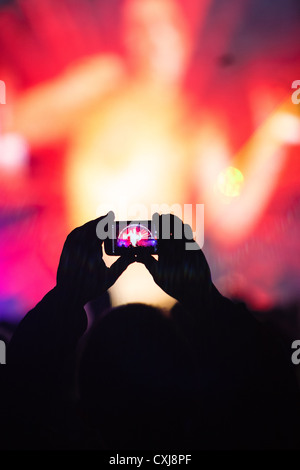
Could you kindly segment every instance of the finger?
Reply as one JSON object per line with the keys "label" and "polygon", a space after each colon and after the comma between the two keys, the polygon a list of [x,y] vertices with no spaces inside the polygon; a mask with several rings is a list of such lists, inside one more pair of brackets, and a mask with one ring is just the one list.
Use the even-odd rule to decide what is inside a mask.
{"label": "finger", "polygon": [[107,288],[111,287],[125,270],[126,270],[128,266],[136,261],[136,259],[133,254],[127,254],[129,255],[124,255],[118,258],[108,269],[108,286]]}
{"label": "finger", "polygon": [[150,255],[145,253],[143,254],[142,255],[141,253],[136,256],[136,261],[145,265],[145,266],[153,277],[154,278],[156,277],[157,273],[158,266],[158,262],[155,258]]}
{"label": "finger", "polygon": [[107,227],[109,228],[113,222],[115,217],[114,213],[111,211],[105,215],[89,221],[81,226],[76,228],[68,235],[67,240],[71,240],[76,242],[89,239],[90,240],[97,238],[102,242],[108,235],[108,231]]}
{"label": "finger", "polygon": [[113,211],[109,211],[108,213],[95,219],[91,220],[82,226],[83,227],[91,227],[95,228],[99,222],[104,220],[105,219],[106,219],[113,222],[115,218],[115,215]]}
{"label": "finger", "polygon": [[189,232],[188,227],[184,225],[181,219],[173,214],[163,214],[160,218],[160,226],[159,224],[160,232],[159,230],[160,236],[160,246],[163,251],[169,249],[170,245],[170,240],[172,240],[172,244],[175,242],[177,245],[178,249],[180,249],[180,242],[182,245],[186,237],[185,233],[188,232],[190,236],[191,228]]}
{"label": "finger", "polygon": [[115,215],[113,211],[109,211],[106,215],[92,221],[91,220],[91,225],[94,235],[96,231],[96,235],[97,237],[100,241],[104,241],[107,238],[111,238],[112,234],[112,226],[114,222],[115,218]]}
{"label": "finger", "polygon": [[191,226],[187,224],[183,224],[183,233],[185,241],[189,241],[193,240],[193,232]]}

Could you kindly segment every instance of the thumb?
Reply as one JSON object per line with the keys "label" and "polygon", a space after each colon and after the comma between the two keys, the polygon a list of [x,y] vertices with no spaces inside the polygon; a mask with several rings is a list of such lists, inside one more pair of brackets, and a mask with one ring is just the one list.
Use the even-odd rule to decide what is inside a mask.
{"label": "thumb", "polygon": [[116,281],[127,268],[129,265],[136,261],[136,259],[133,254],[129,253],[131,254],[120,256],[108,269],[108,273],[107,284],[106,289],[110,288]]}
{"label": "thumb", "polygon": [[158,261],[153,257],[149,254],[145,253],[140,253],[136,256],[135,260],[140,263],[144,264],[150,273],[153,277],[155,280],[157,273],[158,265]]}

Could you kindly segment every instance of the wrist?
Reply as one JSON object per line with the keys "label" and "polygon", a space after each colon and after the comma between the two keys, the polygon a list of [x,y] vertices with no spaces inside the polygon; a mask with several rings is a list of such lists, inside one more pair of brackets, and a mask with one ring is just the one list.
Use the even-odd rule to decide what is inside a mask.
{"label": "wrist", "polygon": [[82,299],[78,291],[74,293],[74,290],[62,285],[58,284],[57,284],[53,290],[57,300],[63,307],[82,308],[85,304],[86,302]]}

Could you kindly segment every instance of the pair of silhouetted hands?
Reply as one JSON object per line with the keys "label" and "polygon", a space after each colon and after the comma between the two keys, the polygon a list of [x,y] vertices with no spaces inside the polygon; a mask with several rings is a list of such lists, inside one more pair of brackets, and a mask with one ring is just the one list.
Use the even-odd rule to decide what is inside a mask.
{"label": "pair of silhouetted hands", "polygon": [[[91,221],[71,232],[66,239],[61,256],[57,274],[57,288],[66,296],[82,306],[98,297],[111,287],[128,266],[135,262],[143,263],[149,271],[157,285],[163,289],[166,293],[185,305],[191,307],[200,302],[207,302],[210,294],[212,284],[209,266],[203,253],[195,241],[191,240],[192,230],[177,217],[173,215],[164,215],[154,214],[153,219],[160,228],[167,217],[170,230],[169,236],[159,240],[159,247],[158,260],[148,254],[135,255],[131,252],[126,255],[121,256],[108,268],[103,259],[103,240],[100,240],[96,234],[97,225],[105,216]],[[182,239],[175,239],[174,234],[175,223],[182,228]],[[187,249],[186,241],[194,246]]]}

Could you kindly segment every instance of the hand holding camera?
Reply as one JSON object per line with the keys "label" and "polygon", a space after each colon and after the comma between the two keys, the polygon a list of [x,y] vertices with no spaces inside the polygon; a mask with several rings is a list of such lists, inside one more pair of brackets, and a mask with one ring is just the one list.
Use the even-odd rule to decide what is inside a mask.
{"label": "hand holding camera", "polygon": [[198,244],[192,238],[192,231],[191,227],[185,224],[177,217],[171,214],[165,215],[154,214],[153,219],[155,225],[158,229],[160,234],[157,251],[158,255],[158,260],[145,251],[141,251],[137,256],[137,260],[145,265],[151,274],[155,282],[159,286],[169,295],[177,300],[190,309],[199,308],[199,304],[208,306],[212,288],[211,274],[208,264],[204,255]]}
{"label": "hand holding camera", "polygon": [[102,256],[102,249],[103,241],[98,238],[96,234],[96,229],[97,225],[105,216],[88,222],[84,225],[73,230],[68,236],[65,242],[61,256],[57,273],[57,286],[64,295],[75,302],[83,305],[101,295],[112,286],[123,272],[134,260],[134,256],[130,252],[125,253],[119,258],[108,268],[105,263]]}
{"label": "hand holding camera", "polygon": [[[105,252],[110,255],[123,255],[127,253],[133,253],[136,261],[144,264],[151,274],[155,282],[169,295],[191,309],[199,306],[199,302],[208,306],[211,294],[212,286],[210,270],[204,255],[199,246],[194,240],[191,227],[185,224],[177,217],[171,214],[161,215],[156,213],[151,220],[146,221],[122,222],[115,222],[112,218],[108,225],[108,237],[105,241]],[[158,260],[151,256],[158,255]]]}
{"label": "hand holding camera", "polygon": [[[70,294],[74,300],[82,305],[98,297],[110,288],[131,263],[136,261],[144,264],[151,274],[154,280],[166,293],[186,306],[192,308],[200,302],[208,302],[212,284],[210,270],[204,255],[197,243],[192,240],[192,230],[177,217],[171,214],[165,215],[154,214],[152,220],[144,221],[115,221],[113,212],[89,222],[71,232],[65,242],[60,261],[57,274],[57,287],[61,288],[66,295]],[[108,269],[103,259],[102,253],[103,241],[107,255],[120,256]],[[105,228],[105,232],[99,231],[99,227]],[[157,260],[151,255],[159,255]],[[190,246],[187,250],[187,241]]]}

